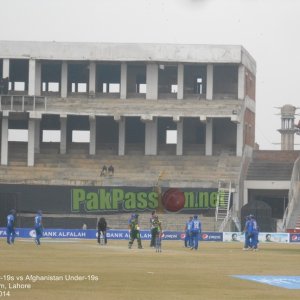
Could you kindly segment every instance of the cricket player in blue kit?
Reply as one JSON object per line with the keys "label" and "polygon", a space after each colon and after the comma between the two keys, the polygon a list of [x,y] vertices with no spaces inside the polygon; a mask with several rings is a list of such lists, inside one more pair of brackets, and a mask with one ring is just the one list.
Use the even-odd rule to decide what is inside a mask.
{"label": "cricket player in blue kit", "polygon": [[188,221],[186,222],[185,229],[185,236],[184,243],[185,247],[189,248],[190,246],[191,248],[191,229],[193,217],[190,217]]}
{"label": "cricket player in blue kit", "polygon": [[193,218],[191,228],[191,250],[195,249],[196,250],[198,249],[199,237],[199,236],[201,232],[201,224],[200,220],[199,220],[197,215],[196,214]]}
{"label": "cricket player in blue kit", "polygon": [[253,250],[257,251],[258,249],[258,240],[259,230],[257,222],[255,218],[255,216],[251,215],[251,221],[250,219],[251,224],[252,236],[251,241],[251,245],[250,245]]}
{"label": "cricket player in blue kit", "polygon": [[10,244],[14,244],[15,236],[16,235],[14,226],[15,224],[15,217],[16,211],[13,209],[12,209],[7,217],[7,228],[6,232],[7,234],[7,243]]}
{"label": "cricket player in blue kit", "polygon": [[36,234],[35,243],[38,245],[40,245],[40,239],[43,235],[43,231],[42,218],[42,211],[39,210],[36,215],[34,219],[34,226]]}
{"label": "cricket player in blue kit", "polygon": [[251,235],[250,237],[251,233],[250,232],[251,220],[250,216],[246,216],[246,220],[244,230],[245,237],[245,241],[243,250],[247,250],[250,249],[250,241]]}

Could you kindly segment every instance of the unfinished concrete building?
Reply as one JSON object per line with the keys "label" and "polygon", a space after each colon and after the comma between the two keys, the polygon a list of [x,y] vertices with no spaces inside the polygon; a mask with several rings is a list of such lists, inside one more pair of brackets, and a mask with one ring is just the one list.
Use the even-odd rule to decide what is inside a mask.
{"label": "unfinished concrete building", "polygon": [[[98,188],[157,189],[159,194],[171,187],[182,189],[186,194],[186,205],[183,210],[204,214],[211,209],[215,210],[217,199],[210,198],[209,193],[225,186],[229,190],[229,202],[218,210],[221,224],[229,215],[238,217],[243,201],[243,181],[255,140],[255,87],[256,65],[254,60],[242,46],[220,45],[125,44],[36,42],[23,42],[1,41],[0,46],[1,110],[1,187],[2,207],[8,207],[15,203],[25,220],[38,206],[50,215],[59,211],[54,205],[43,204],[57,198],[65,213],[73,213],[68,201],[75,187],[85,187],[87,193]],[[79,209],[81,214],[104,213],[102,208],[88,209],[82,201]],[[103,165],[114,165],[114,176],[99,176]],[[28,138],[24,141],[15,140],[10,136],[22,129]],[[52,200],[28,200],[31,198],[52,198]],[[221,209],[226,206],[225,216],[221,216]],[[141,206],[140,210],[148,210]]]}

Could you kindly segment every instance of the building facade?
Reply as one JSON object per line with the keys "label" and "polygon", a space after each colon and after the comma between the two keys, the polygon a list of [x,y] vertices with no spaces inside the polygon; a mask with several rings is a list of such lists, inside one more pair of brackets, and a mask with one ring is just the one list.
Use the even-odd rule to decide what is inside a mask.
{"label": "building facade", "polygon": [[165,145],[166,150],[179,156],[192,150],[207,155],[213,155],[216,150],[226,148],[241,157],[245,144],[254,148],[255,106],[255,81],[256,63],[243,47],[236,46],[134,44],[87,44],[46,42],[0,42],[0,77],[8,81],[7,94],[1,96],[2,124],[1,145],[1,165],[8,165],[8,147],[7,130],[11,128],[28,129],[28,166],[34,165],[34,154],[43,142],[43,130],[60,130],[60,153],[66,153],[72,142],[72,130],[86,130],[90,132],[89,154],[93,155],[101,145],[109,145],[119,156],[130,152],[130,146],[136,147],[147,155],[157,155],[164,149],[166,128],[175,130],[177,137],[177,143],[175,147]]}
{"label": "building facade", "polygon": [[[91,157],[125,157],[129,162],[121,166],[130,174],[130,158],[135,158],[135,165],[145,163],[145,157],[149,157],[149,168],[141,171],[147,174],[152,167],[158,174],[158,182],[163,172],[176,173],[166,177],[162,187],[184,187],[202,189],[209,188],[218,189],[219,181],[226,177],[233,185],[233,208],[236,215],[243,205],[243,181],[247,166],[247,159],[251,157],[255,142],[255,96],[256,62],[242,46],[226,45],[125,44],[88,43],[26,42],[0,41],[0,58],[1,164],[3,175],[2,182],[38,185],[57,183],[61,185],[105,185],[106,181],[98,178],[85,181],[83,170],[74,181],[64,179],[66,175],[58,172],[43,179],[46,169],[36,168],[32,170],[38,174],[33,180],[20,175],[17,181],[12,173],[10,180],[7,175],[20,157],[26,156],[26,167],[35,167],[38,154],[56,153],[56,159],[80,151]],[[139,180],[129,184],[129,179],[125,174],[121,180],[111,178],[106,184],[117,186],[135,185],[154,186],[153,182],[140,176]],[[22,142],[13,141],[9,134],[14,130],[24,130],[29,138]],[[151,164],[151,158],[171,157],[165,168]],[[200,209],[199,199],[190,198],[191,208]],[[78,142],[75,136],[83,132],[88,138]],[[56,133],[59,137],[54,140],[48,138],[49,133]],[[207,194],[195,191],[196,196]],[[168,140],[169,134],[173,134],[173,140]],[[232,157],[234,161],[229,161],[226,157]]]}

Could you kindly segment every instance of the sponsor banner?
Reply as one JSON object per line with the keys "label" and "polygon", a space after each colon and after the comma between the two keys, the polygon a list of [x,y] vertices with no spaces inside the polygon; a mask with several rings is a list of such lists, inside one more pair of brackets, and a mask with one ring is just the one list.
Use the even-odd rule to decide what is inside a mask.
{"label": "sponsor banner", "polygon": [[[96,234],[96,230],[89,230],[69,229],[44,229],[43,233],[43,237],[46,238],[87,238],[85,239],[91,238],[95,238]],[[35,230],[31,228],[16,228],[15,230],[16,234],[16,238],[34,238],[36,235]],[[6,237],[6,228],[0,228],[0,237]]]}
{"label": "sponsor banner", "polygon": [[[60,238],[97,239],[97,230],[90,229],[86,230],[78,229],[44,229],[43,236],[45,238]],[[244,233],[238,232],[202,232],[199,239],[203,241],[228,242],[240,242],[244,243],[245,240]],[[300,234],[278,233],[259,233],[259,242],[272,243],[270,242],[281,243],[300,243]],[[107,231],[107,239],[124,240],[129,239],[129,230],[115,230],[111,229]],[[185,233],[174,231],[164,231],[162,238],[165,240],[184,240],[185,236]],[[25,238],[35,238],[35,230],[30,228],[16,228],[16,237]],[[140,230],[142,240],[149,240],[152,238],[149,230]],[[6,237],[6,228],[0,228],[0,237]]]}
{"label": "sponsor banner", "polygon": [[[280,233],[260,232],[258,238],[259,242],[264,242],[268,243],[272,242],[281,243],[288,243],[289,241],[289,233]],[[245,241],[245,234],[241,232],[224,232],[223,235],[223,241],[226,242],[240,242],[244,243]],[[300,233],[299,235],[299,240],[300,238]]]}
{"label": "sponsor banner", "polygon": [[[64,239],[68,238],[91,239],[97,239],[97,230],[93,230],[91,229],[87,230],[77,229],[44,229],[43,234],[43,238],[64,238]],[[123,240],[127,240],[130,238],[129,234],[129,230],[113,230],[111,229],[107,231],[107,238],[110,239]],[[16,231],[16,238],[34,238],[36,234],[34,229],[26,228],[16,228],[15,233]],[[181,232],[171,231],[164,231],[162,238],[165,240],[181,240]],[[142,240],[151,240],[151,234],[149,230],[141,230],[140,232]],[[0,237],[6,237],[6,228],[0,228]]]}
{"label": "sponsor banner", "polygon": [[[211,241],[222,242],[223,240],[223,233],[219,232],[202,232],[200,236],[200,240],[203,241]],[[180,239],[183,240],[184,240],[186,235],[185,233],[181,233],[180,235]]]}
{"label": "sponsor banner", "polygon": [[[44,229],[43,234],[43,238],[56,238],[60,239],[62,238],[67,239],[67,238],[90,239],[97,239],[97,230],[90,229],[86,230],[78,229]],[[107,231],[107,238],[114,240],[128,240],[130,237],[129,230],[115,230],[111,229]],[[185,234],[181,232],[173,231],[164,231],[162,237],[163,240],[184,240]],[[35,230],[28,228],[16,228],[16,238],[35,238]],[[203,232],[201,236],[200,240],[207,241],[222,241],[222,233],[210,232]],[[140,232],[142,240],[151,240],[151,234],[149,230],[141,230]],[[0,228],[0,237],[6,237],[6,228]]]}
{"label": "sponsor banner", "polygon": [[[121,186],[117,187],[105,186],[60,186],[38,185],[26,185],[0,184],[1,191],[0,195],[0,199],[9,203],[13,201],[18,209],[18,213],[34,213],[39,209],[48,214],[62,214],[66,213],[71,214],[83,214],[87,213],[94,214],[130,213],[135,212],[145,212],[154,210],[160,208],[159,196],[155,187]],[[171,187],[169,188],[162,188],[163,198],[162,204],[165,212],[194,213],[199,213],[199,210],[209,209],[215,209],[218,198],[221,206],[226,206],[225,196],[224,192],[220,192],[216,189],[200,188],[181,188]],[[183,197],[182,201],[166,201],[174,199],[178,200],[179,197]]]}
{"label": "sponsor banner", "polygon": [[300,233],[291,233],[290,236],[290,242],[293,243],[300,243]]}
{"label": "sponsor banner", "polygon": [[245,236],[244,233],[240,232],[223,232],[223,241],[226,242],[243,242],[243,244],[245,240]]}
{"label": "sponsor banner", "polygon": [[222,232],[218,233],[220,232],[204,232],[202,233],[201,234],[201,240],[206,241],[211,241],[222,242],[223,240],[223,234]]}
{"label": "sponsor banner", "polygon": [[271,243],[269,242],[284,243],[289,243],[290,239],[290,234],[288,233],[271,233],[265,232],[267,233],[260,233],[259,236],[259,241],[262,242]]}

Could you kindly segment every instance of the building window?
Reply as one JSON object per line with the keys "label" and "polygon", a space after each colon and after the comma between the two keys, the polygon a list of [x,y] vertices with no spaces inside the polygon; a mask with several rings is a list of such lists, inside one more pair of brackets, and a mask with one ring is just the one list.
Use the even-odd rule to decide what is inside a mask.
{"label": "building window", "polygon": [[197,78],[197,82],[196,91],[197,94],[202,94],[203,92],[203,82],[202,78]]}
{"label": "building window", "polygon": [[178,91],[178,85],[176,84],[177,85],[173,85],[175,84],[171,85],[171,93],[177,93]]}
{"label": "building window", "polygon": [[[14,91],[25,91],[25,82],[15,82],[14,85]],[[9,88],[11,91],[11,83],[9,84],[10,88]]]}
{"label": "building window", "polygon": [[61,131],[59,130],[43,130],[42,135],[42,142],[60,142],[61,140]]}
{"label": "building window", "polygon": [[8,132],[8,141],[23,142],[28,142],[28,130],[26,129],[9,129]]}
{"label": "building window", "polygon": [[90,141],[90,131],[78,130],[73,130],[72,133],[72,142],[75,143],[89,143]]}
{"label": "building window", "polygon": [[118,83],[103,83],[102,88],[103,86],[103,93],[120,93],[120,84]]}
{"label": "building window", "polygon": [[145,84],[138,84],[138,88],[137,93],[146,94],[147,89],[147,85]]}
{"label": "building window", "polygon": [[166,133],[166,144],[177,144],[177,130],[167,130]]}

